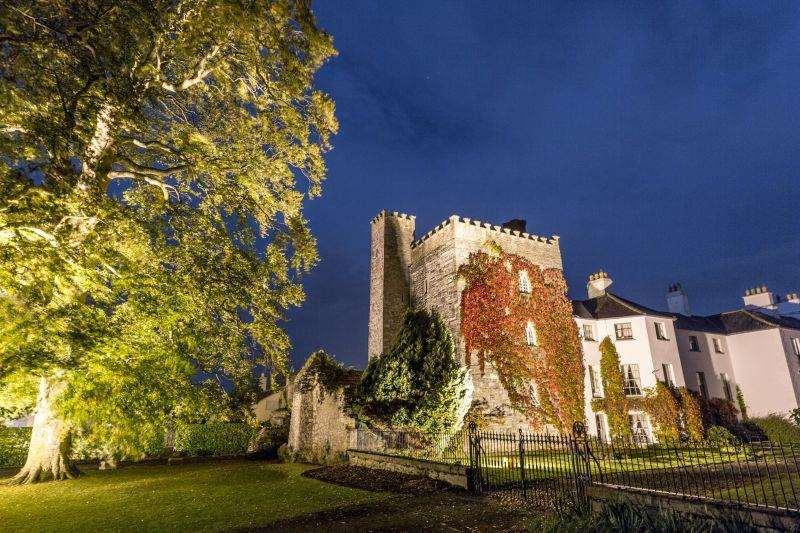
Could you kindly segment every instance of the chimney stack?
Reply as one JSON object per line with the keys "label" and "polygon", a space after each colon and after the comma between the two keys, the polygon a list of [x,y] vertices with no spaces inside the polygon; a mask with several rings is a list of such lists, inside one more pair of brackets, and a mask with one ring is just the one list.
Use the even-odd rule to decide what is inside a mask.
{"label": "chimney stack", "polygon": [[743,297],[745,307],[764,308],[774,308],[776,301],[775,295],[764,285],[758,287],[754,287],[746,290],[745,294]]}
{"label": "chimney stack", "polygon": [[589,298],[595,298],[604,295],[607,289],[613,282],[608,273],[602,270],[590,275],[587,285],[587,293]]}
{"label": "chimney stack", "polygon": [[500,225],[504,228],[514,231],[518,231],[522,233],[526,233],[526,220],[522,219],[512,219]]}
{"label": "chimney stack", "polygon": [[800,295],[797,294],[799,293],[790,293],[786,295],[785,299],[787,303],[796,304],[800,305]]}
{"label": "chimney stack", "polygon": [[666,298],[668,309],[671,313],[686,315],[691,315],[687,296],[680,283],[674,283],[668,287]]}

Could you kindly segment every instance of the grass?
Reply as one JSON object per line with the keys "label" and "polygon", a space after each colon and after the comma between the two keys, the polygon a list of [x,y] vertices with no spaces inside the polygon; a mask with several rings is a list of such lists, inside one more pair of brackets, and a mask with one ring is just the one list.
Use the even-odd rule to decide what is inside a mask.
{"label": "grass", "polygon": [[134,530],[163,531],[211,531],[269,525],[274,522],[346,506],[378,503],[391,497],[386,493],[374,493],[325,483],[300,476],[310,466],[295,464],[282,464],[247,461],[232,461],[178,466],[153,465],[128,467],[113,471],[88,470],[77,480],[25,486],[0,486],[0,528],[4,531],[115,531]]}

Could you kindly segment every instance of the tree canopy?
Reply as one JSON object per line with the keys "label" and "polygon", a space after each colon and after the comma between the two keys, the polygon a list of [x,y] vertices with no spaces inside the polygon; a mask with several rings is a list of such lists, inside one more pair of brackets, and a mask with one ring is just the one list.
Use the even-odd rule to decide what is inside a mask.
{"label": "tree canopy", "polygon": [[326,172],[323,156],[337,127],[332,100],[313,86],[313,73],[335,52],[330,36],[318,28],[306,0],[156,0],[47,0],[40,2],[12,0],[0,6],[0,392],[7,413],[18,413],[33,401],[32,383],[38,382],[38,413],[52,412],[48,420],[37,420],[34,434],[23,480],[69,476],[74,472],[33,457],[38,441],[51,456],[80,427],[115,428],[117,440],[129,442],[141,427],[172,415],[196,392],[189,379],[199,371],[220,374],[236,387],[253,389],[252,353],[269,366],[284,368],[290,342],[280,323],[287,309],[304,301],[299,276],[317,262],[316,244],[303,213],[304,201],[319,195]]}

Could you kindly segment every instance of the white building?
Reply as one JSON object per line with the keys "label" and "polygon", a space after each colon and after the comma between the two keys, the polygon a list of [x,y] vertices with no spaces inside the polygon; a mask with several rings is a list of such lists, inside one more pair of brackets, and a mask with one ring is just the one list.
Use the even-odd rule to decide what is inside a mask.
{"label": "white building", "polygon": [[[687,309],[675,308],[678,345],[688,387],[708,397],[726,398],[736,402],[736,386],[741,389],[749,416],[763,416],[773,413],[785,415],[800,406],[800,320],[793,309],[800,309],[796,293],[782,300],[764,287],[747,290],[743,298],[744,308],[709,316],[690,315]],[[670,287],[670,294],[680,293],[687,301],[680,285]]]}
{"label": "white building", "polygon": [[[573,310],[581,340],[586,371],[585,387],[587,424],[589,433],[604,439],[609,439],[608,424],[605,413],[592,411],[590,400],[603,397],[599,344],[606,337],[610,337],[617,350],[625,379],[625,393],[631,397],[643,397],[647,390],[655,388],[657,381],[665,381],[674,386],[685,386],[684,373],[676,341],[676,333],[674,328],[675,316],[669,313],[653,310],[625,299],[607,290],[612,282],[607,273],[601,272],[591,275],[587,286],[588,300],[573,300]],[[629,411],[629,417],[633,430],[641,437],[652,441],[652,427],[647,413],[640,411]]]}

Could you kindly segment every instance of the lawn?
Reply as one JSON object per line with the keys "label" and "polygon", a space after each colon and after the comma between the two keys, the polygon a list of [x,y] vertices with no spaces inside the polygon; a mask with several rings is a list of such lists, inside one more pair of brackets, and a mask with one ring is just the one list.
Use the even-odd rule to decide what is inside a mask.
{"label": "lawn", "polygon": [[269,525],[275,521],[296,518],[340,507],[376,504],[391,498],[388,493],[366,491],[330,484],[300,476],[308,465],[238,461],[170,466],[132,466],[113,471],[88,470],[77,480],[26,486],[0,486],[0,531],[82,531],[137,530],[160,531],[208,531]]}

